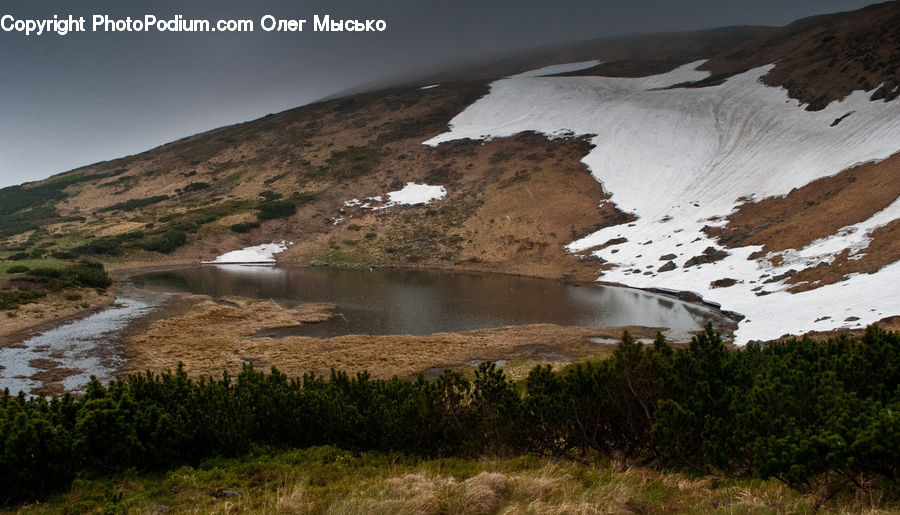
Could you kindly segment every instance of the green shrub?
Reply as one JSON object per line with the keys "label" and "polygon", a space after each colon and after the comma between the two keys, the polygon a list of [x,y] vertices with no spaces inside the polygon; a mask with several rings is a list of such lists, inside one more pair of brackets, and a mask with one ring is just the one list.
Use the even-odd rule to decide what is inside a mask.
{"label": "green shrub", "polygon": [[107,288],[112,284],[112,280],[106,272],[102,264],[86,260],[61,268],[43,267],[33,268],[27,272],[27,276],[40,280],[49,290],[56,291],[71,287]]}
{"label": "green shrub", "polygon": [[267,190],[260,192],[258,196],[262,197],[267,201],[271,201],[281,199],[282,195],[271,190]]}
{"label": "green shrub", "polygon": [[365,146],[350,146],[344,149],[333,151],[331,155],[326,161],[326,165],[312,172],[312,178],[330,180],[342,180],[353,179],[369,173],[373,170],[378,161],[380,153],[376,148]]}
{"label": "green shrub", "polygon": [[257,217],[260,221],[264,221],[273,219],[289,217],[296,213],[296,207],[292,201],[282,201],[274,200],[262,202],[257,206],[258,210]]}
{"label": "green shrub", "polygon": [[192,182],[183,188],[182,191],[186,193],[201,191],[208,189],[212,186],[208,183],[204,182]]}
{"label": "green shrub", "polygon": [[164,233],[147,237],[136,243],[139,247],[149,251],[154,251],[167,254],[172,252],[185,244],[187,240],[185,230],[168,230]]}
{"label": "green shrub", "polygon": [[89,240],[86,244],[73,248],[71,252],[78,255],[97,255],[120,256],[123,252],[122,244],[123,238],[116,236],[103,236]]}
{"label": "green shrub", "polygon": [[24,273],[29,271],[29,267],[22,265],[16,265],[12,266],[7,269],[7,273],[12,274],[20,273]]}
{"label": "green shrub", "polygon": [[117,210],[130,211],[169,199],[169,195],[159,195],[151,197],[138,199],[133,199],[118,203],[98,209],[98,213],[113,211]]}
{"label": "green shrub", "polygon": [[259,228],[262,225],[258,222],[242,222],[231,225],[230,228],[233,232],[240,233],[246,233],[253,229]]}
{"label": "green shrub", "polygon": [[46,295],[44,292],[19,289],[14,289],[10,290],[0,290],[0,310],[8,310],[17,308],[20,305],[34,302]]}
{"label": "green shrub", "polygon": [[[534,453],[587,460],[620,460],[626,464],[657,463],[668,468],[692,472],[713,469],[720,476],[776,477],[796,487],[820,489],[826,480],[838,488],[882,484],[895,489],[900,456],[900,334],[870,327],[862,338],[838,337],[822,343],[808,339],[748,345],[744,350],[728,350],[710,326],[686,348],[672,349],[660,336],[654,345],[641,345],[626,335],[609,359],[574,364],[557,372],[546,366],[535,367],[520,388],[492,363],[480,364],[472,381],[450,370],[434,380],[372,379],[368,374],[333,371],[328,379],[310,374],[293,380],[273,368],[269,375],[246,366],[237,378],[190,380],[180,367],[173,373],[136,375],[104,385],[92,379],[82,397],[30,398],[0,392],[0,479],[7,503],[37,498],[71,483],[75,476],[102,474],[134,468],[144,471],[171,468],[212,457],[241,455],[256,445],[304,447],[324,445],[442,457]],[[80,263],[74,266],[100,270],[95,263]]]}

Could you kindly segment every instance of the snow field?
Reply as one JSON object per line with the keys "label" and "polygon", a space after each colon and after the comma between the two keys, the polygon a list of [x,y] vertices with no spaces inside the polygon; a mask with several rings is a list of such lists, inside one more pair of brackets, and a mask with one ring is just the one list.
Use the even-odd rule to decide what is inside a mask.
{"label": "snow field", "polygon": [[[571,252],[594,254],[616,265],[599,279],[636,287],[691,291],[727,309],[746,315],[735,335],[737,343],[777,337],[785,333],[863,325],[900,312],[900,296],[893,285],[900,284],[900,264],[890,265],[871,275],[854,275],[843,282],[796,294],[786,293],[784,281],[764,282],[789,270],[829,261],[847,247],[857,256],[865,252],[871,230],[900,217],[900,200],[864,222],[843,228],[835,235],[783,253],[784,263],[774,267],[771,255],[759,260],[747,259],[758,247],[730,249],[730,255],[720,261],[684,268],[686,262],[709,247],[721,248],[700,229],[719,224],[745,198],[759,199],[779,195],[862,162],[883,159],[900,150],[900,102],[870,102],[866,92],[858,91],[818,112],[808,112],[783,89],[765,86],[759,80],[773,65],[754,69],[733,77],[721,85],[702,88],[669,88],[674,85],[704,79],[709,73],[696,70],[702,60],[656,76],[637,78],[582,77],[539,77],[546,69],[493,82],[490,93],[452,119],[449,131],[423,143],[432,146],[455,139],[487,140],[533,130],[552,138],[588,135],[594,147],[583,160],[619,209],[638,215],[634,223],[602,229],[567,246]],[[660,273],[661,256],[673,254],[676,269]],[[729,277],[739,282],[726,288],[713,288],[709,283]],[[627,243],[596,249],[614,238],[627,238]]]}

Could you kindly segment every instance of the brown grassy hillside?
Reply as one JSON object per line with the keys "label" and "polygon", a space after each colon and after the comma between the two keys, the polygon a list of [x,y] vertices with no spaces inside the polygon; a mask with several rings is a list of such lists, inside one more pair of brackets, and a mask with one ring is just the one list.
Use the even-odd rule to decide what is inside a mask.
{"label": "brown grassy hillside", "polygon": [[[564,252],[564,244],[603,226],[628,222],[628,216],[602,200],[609,197],[580,161],[590,148],[586,139],[548,139],[532,133],[485,142],[457,141],[430,148],[420,143],[446,130],[449,120],[489,90],[486,81],[445,82],[433,89],[395,88],[321,102],[193,136],[136,155],[92,165],[39,182],[0,190],[0,258],[96,256],[112,263],[194,263],[237,248],[285,239],[296,243],[280,259],[300,263],[315,261],[359,265],[441,266],[582,279],[594,279],[603,263]],[[705,57],[713,78],[691,86],[701,87],[754,66],[778,62],[765,81],[784,87],[815,109],[855,88],[884,86],[872,95],[879,101],[893,98],[898,80],[900,2],[889,2],[856,11],[801,20],[783,28],[744,27],[602,40],[544,51],[541,58],[602,58],[606,63],[580,74],[637,75],[658,72]],[[893,164],[879,172],[856,170],[814,185],[769,204],[742,208],[719,236],[734,245],[760,241],[770,247],[797,243],[788,228],[825,221],[805,236],[851,223],[894,198]],[[349,200],[383,195],[413,181],[446,187],[446,198],[427,205],[370,210],[344,205]],[[514,59],[502,66],[478,68],[467,75],[483,75],[524,66],[526,61]],[[854,262],[846,266],[871,268],[879,263]],[[894,256],[893,246],[887,244],[882,255]],[[845,185],[851,175],[860,181]]]}
{"label": "brown grassy hillside", "polygon": [[[564,253],[563,244],[600,226],[627,219],[610,207],[597,208],[606,195],[579,160],[589,151],[587,142],[577,139],[550,140],[531,133],[481,144],[467,141],[430,148],[420,142],[442,132],[454,115],[487,91],[483,84],[458,83],[427,90],[394,90],[365,94],[308,106],[180,140],[145,153],[83,168],[47,181],[77,180],[61,190],[63,198],[53,204],[56,211],[39,229],[7,237],[6,244],[13,251],[56,254],[74,251],[116,256],[120,250],[129,261],[196,262],[235,248],[285,239],[296,243],[281,259],[303,263],[311,261],[375,265],[413,265],[476,268],[543,276],[593,278],[597,266]],[[444,199],[425,206],[395,207],[376,211],[345,207],[345,201],[382,195],[412,181],[445,186],[449,194]],[[165,256],[146,248],[175,231],[185,232],[187,243]],[[260,208],[268,202],[294,205],[295,215],[258,221]],[[109,253],[101,244],[120,234],[121,245]],[[240,233],[230,227],[248,223]]]}

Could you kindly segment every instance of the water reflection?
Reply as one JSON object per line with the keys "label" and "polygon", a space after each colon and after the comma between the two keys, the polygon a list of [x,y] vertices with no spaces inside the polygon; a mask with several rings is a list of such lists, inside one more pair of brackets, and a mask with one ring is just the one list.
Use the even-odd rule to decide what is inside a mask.
{"label": "water reflection", "polygon": [[145,274],[134,278],[136,284],[159,291],[185,291],[219,297],[236,296],[271,299],[290,306],[305,302],[328,302],[336,304],[342,316],[323,323],[293,328],[267,330],[261,334],[277,336],[292,334],[326,337],[344,334],[402,334],[425,335],[432,333],[535,323],[548,323],[594,327],[617,325],[667,326],[680,331],[699,329],[708,321],[721,319],[721,315],[707,307],[685,303],[680,300],[638,290],[592,285],[576,286],[548,280],[488,274],[395,270],[371,270],[292,267],[251,267],[230,265],[186,268],[162,273]]}

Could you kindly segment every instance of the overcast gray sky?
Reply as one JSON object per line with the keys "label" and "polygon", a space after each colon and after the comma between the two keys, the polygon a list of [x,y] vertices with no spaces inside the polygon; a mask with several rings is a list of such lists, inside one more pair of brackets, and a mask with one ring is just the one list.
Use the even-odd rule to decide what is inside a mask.
{"label": "overcast gray sky", "polygon": [[[0,31],[0,187],[38,179],[90,163],[133,154],[188,135],[295,107],[363,83],[458,60],[544,45],[623,34],[689,30],[730,25],[783,25],[804,16],[859,8],[875,2],[863,0],[567,0],[548,1],[514,0],[277,0],[237,1],[215,0],[144,1],[0,0],[0,16],[10,15],[17,19],[86,16],[89,33],[31,35]],[[107,13],[113,18],[141,18],[148,13],[164,19],[180,14],[186,18],[254,20],[254,33],[116,33],[90,32],[90,16]],[[258,23],[267,13],[279,18],[308,18],[328,14],[336,18],[385,19],[388,29],[380,33],[314,33],[308,25],[302,33],[263,32]]]}

